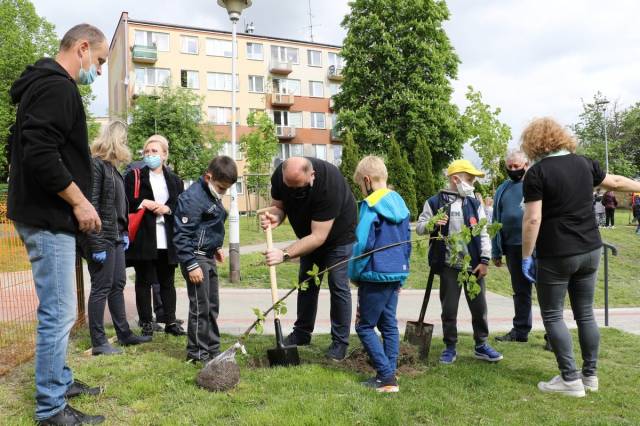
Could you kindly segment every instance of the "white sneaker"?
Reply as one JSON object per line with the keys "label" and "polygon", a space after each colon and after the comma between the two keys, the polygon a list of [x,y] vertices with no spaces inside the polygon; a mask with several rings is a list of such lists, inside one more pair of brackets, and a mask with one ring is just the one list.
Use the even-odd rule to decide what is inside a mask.
{"label": "white sneaker", "polygon": [[582,376],[582,382],[586,391],[597,392],[599,388],[599,384],[598,377],[596,376]]}
{"label": "white sneaker", "polygon": [[566,381],[559,375],[547,382],[538,382],[538,389],[543,392],[553,393],[557,393],[568,396],[577,397],[585,397],[585,388],[581,379],[577,379],[572,381]]}

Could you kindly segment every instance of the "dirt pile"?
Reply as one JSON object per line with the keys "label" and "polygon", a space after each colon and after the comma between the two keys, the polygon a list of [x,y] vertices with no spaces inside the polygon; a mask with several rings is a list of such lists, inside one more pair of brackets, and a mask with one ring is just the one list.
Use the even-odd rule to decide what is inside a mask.
{"label": "dirt pile", "polygon": [[240,377],[240,369],[236,362],[232,360],[226,360],[221,362],[211,362],[204,367],[198,374],[196,378],[198,385],[208,390],[216,392],[225,392],[232,389],[239,383]]}

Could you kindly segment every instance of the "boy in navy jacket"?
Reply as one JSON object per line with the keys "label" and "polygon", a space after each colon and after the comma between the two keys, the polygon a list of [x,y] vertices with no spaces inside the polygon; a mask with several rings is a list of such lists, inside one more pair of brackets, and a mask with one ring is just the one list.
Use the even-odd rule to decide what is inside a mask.
{"label": "boy in navy jacket", "polygon": [[226,156],[218,156],[211,161],[204,175],[179,196],[176,210],[174,214],[174,242],[178,259],[187,285],[189,303],[187,361],[195,363],[205,363],[219,354],[220,338],[217,322],[219,310],[217,262],[224,262],[224,255],[222,249],[225,233],[224,224],[227,216],[221,198],[237,179],[237,168],[234,160]]}
{"label": "boy in navy jacket", "polygon": [[[411,244],[407,243],[376,252],[361,259],[353,260],[349,263],[349,277],[358,287],[358,312],[356,320],[356,331],[376,370],[376,375],[362,384],[379,392],[398,392],[399,388],[395,374],[399,349],[399,333],[397,325],[396,312],[400,288],[409,274],[409,260],[411,252]],[[367,197],[359,204],[359,222],[356,229],[357,242],[354,246],[353,257],[370,251],[396,243],[410,240],[410,213],[402,197],[397,193],[387,188],[387,169],[382,159],[374,156],[367,156],[359,162],[353,178]],[[382,333],[382,343],[373,329],[377,326]]]}
{"label": "boy in navy jacket", "polygon": [[469,296],[466,285],[463,286],[466,298],[472,317],[472,324],[475,343],[474,358],[495,363],[504,357],[487,343],[488,333],[486,294],[484,279],[488,270],[488,265],[491,254],[491,241],[486,228],[458,253],[452,252],[445,242],[437,238],[440,234],[444,236],[453,235],[462,231],[463,225],[470,228],[486,218],[484,210],[474,195],[474,180],[485,175],[478,170],[467,160],[455,160],[448,166],[449,187],[430,198],[426,201],[416,227],[416,234],[421,235],[427,233],[427,224],[442,207],[446,213],[446,218],[437,222],[438,227],[432,234],[428,259],[430,268],[440,276],[440,287],[439,291],[442,308],[443,340],[446,346],[440,357],[440,364],[452,364],[457,358],[456,346],[457,342],[457,316],[461,287],[458,282],[458,275],[462,268],[462,258],[468,254],[471,259],[471,267],[468,273],[476,274],[481,290],[472,300]]}

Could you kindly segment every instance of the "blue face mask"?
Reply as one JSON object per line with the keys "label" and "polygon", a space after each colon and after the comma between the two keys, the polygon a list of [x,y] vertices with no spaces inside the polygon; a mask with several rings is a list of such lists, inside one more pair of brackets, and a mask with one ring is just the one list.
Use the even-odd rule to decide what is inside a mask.
{"label": "blue face mask", "polygon": [[148,156],[144,156],[143,160],[146,166],[147,165],[151,170],[158,168],[162,163],[160,156],[156,155],[152,155]]}
{"label": "blue face mask", "polygon": [[96,65],[92,63],[92,58],[91,51],[89,48],[89,58],[90,66],[88,71],[85,70],[82,65],[82,59],[80,59],[80,69],[78,79],[78,83],[82,85],[90,85],[96,80],[97,76],[97,69]]}

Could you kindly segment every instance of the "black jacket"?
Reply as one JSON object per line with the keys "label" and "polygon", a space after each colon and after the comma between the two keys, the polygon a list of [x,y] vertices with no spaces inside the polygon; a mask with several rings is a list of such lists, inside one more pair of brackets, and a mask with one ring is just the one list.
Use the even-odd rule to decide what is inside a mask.
{"label": "black jacket", "polygon": [[12,102],[18,105],[15,124],[12,128],[8,143],[10,170],[8,205],[8,217],[16,221],[40,228],[73,233],[77,232],[77,224],[71,206],[56,194],[74,182],[87,197],[89,191],[91,176],[90,156],[85,112],[77,85],[68,73],[53,59],[45,58],[28,67],[13,84],[10,91]]}
{"label": "black jacket", "polygon": [[127,198],[124,189],[124,182],[120,173],[112,164],[94,156],[92,160],[92,180],[90,200],[100,217],[102,223],[102,227],[99,233],[82,234],[78,237],[78,241],[84,255],[87,259],[94,253],[106,250],[115,243],[123,240],[123,235],[127,234],[128,214]]}
{"label": "black jacket", "polygon": [[[146,211],[135,239],[126,252],[126,259],[129,266],[140,260],[157,260],[156,217],[151,211]],[[164,216],[164,223],[167,241],[169,263],[173,265],[177,264],[176,252],[173,243],[173,213],[176,209],[177,199],[184,189],[184,185],[181,179],[174,173],[163,167],[163,171],[169,194],[169,198],[166,204],[170,209],[172,213]],[[138,198],[134,198],[134,191],[135,173],[127,173],[125,177],[125,191],[128,201],[129,213],[135,213],[144,199],[154,200],[153,192],[149,177],[150,169],[146,166],[140,169],[140,192]]]}
{"label": "black jacket", "polygon": [[225,234],[224,224],[227,217],[227,213],[219,199],[211,194],[205,181],[201,178],[179,196],[177,207],[174,216],[174,243],[179,261],[189,272],[199,266],[196,260],[196,255],[212,258],[218,248],[222,247]]}

